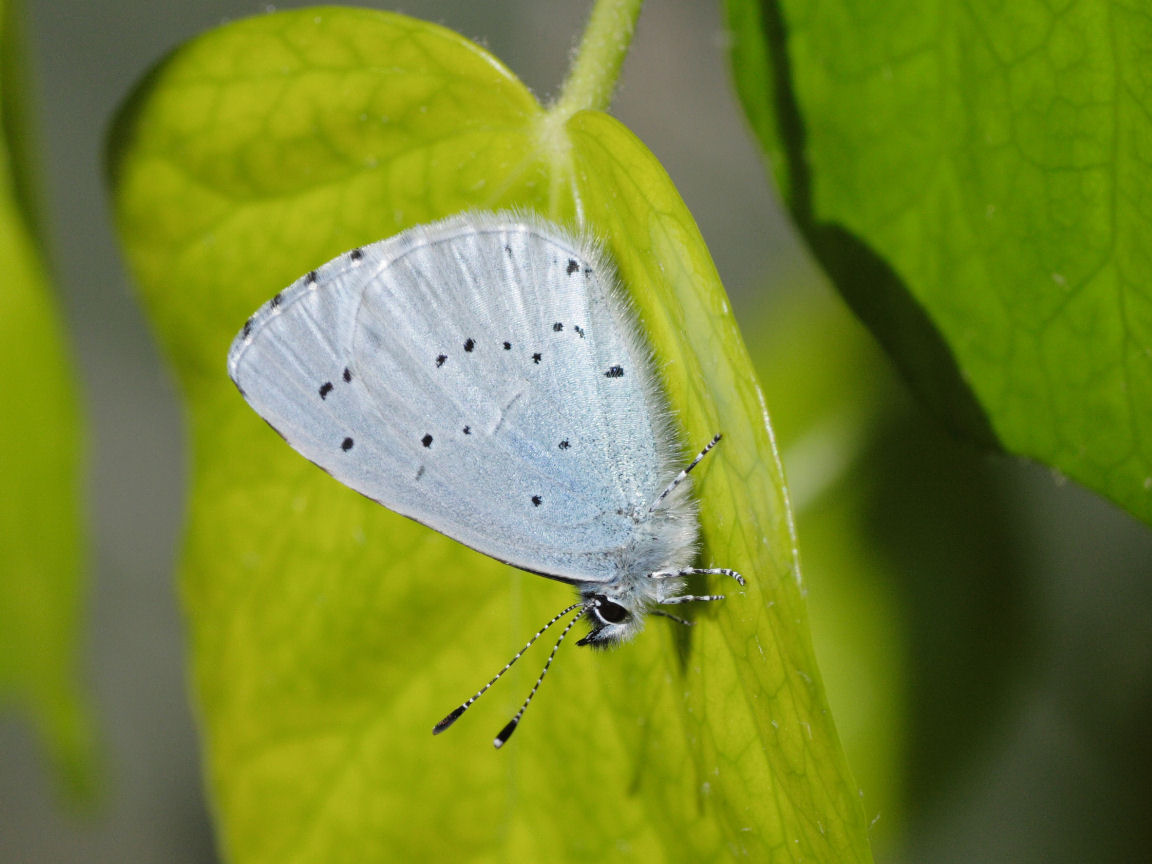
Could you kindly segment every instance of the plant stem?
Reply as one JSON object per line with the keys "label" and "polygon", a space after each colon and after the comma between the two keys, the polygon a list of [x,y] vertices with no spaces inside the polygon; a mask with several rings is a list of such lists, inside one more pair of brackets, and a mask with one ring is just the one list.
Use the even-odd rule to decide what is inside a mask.
{"label": "plant stem", "polygon": [[580,110],[606,110],[610,105],[624,59],[630,45],[643,0],[596,0],[567,77],[551,112],[561,118],[565,118]]}

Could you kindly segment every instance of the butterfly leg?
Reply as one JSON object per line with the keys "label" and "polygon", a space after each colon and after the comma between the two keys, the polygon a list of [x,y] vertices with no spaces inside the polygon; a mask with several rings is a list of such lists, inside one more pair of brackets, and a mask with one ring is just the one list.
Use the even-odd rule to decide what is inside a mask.
{"label": "butterfly leg", "polygon": [[660,610],[651,610],[651,614],[657,615],[669,619],[685,626],[693,626],[693,622]]}
{"label": "butterfly leg", "polygon": [[682,595],[664,599],[659,602],[663,605],[672,605],[691,602],[700,602],[721,600],[725,599],[725,595]]}
{"label": "butterfly leg", "polygon": [[677,578],[694,575],[725,575],[731,577],[742,587],[746,584],[744,577],[736,571],[726,568],[687,568],[677,571],[659,571],[648,574],[648,578],[659,579]]}
{"label": "butterfly leg", "polygon": [[713,438],[697,455],[686,468],[683,469],[669,484],[659,496],[650,508],[650,512],[655,511],[669,494],[680,484],[704,457],[722,438],[722,434],[716,434]]}

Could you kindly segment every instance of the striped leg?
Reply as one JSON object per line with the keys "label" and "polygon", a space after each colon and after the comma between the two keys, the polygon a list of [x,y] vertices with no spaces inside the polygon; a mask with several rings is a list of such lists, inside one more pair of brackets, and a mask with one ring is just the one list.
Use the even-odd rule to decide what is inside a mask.
{"label": "striped leg", "polygon": [[722,438],[722,434],[716,434],[712,440],[708,443],[692,461],[689,465],[678,474],[665,489],[650,508],[650,512],[654,511],[663,501],[688,475],[704,457]]}
{"label": "striped leg", "polygon": [[693,626],[693,622],[660,610],[654,610],[651,610],[651,614],[666,618],[685,626]]}
{"label": "striped leg", "polygon": [[746,584],[744,577],[736,571],[726,568],[687,568],[677,571],[659,571],[648,574],[648,578],[659,579],[676,578],[694,575],[723,575],[731,577],[742,587]]}

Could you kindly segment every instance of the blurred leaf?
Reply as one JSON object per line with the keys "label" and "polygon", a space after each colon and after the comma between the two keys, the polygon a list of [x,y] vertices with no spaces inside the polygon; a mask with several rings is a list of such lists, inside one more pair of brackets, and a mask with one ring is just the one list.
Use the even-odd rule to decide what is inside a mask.
{"label": "blurred leaf", "polygon": [[[194,485],[183,581],[200,711],[223,846],[232,860],[441,860],[461,856],[510,860],[584,860],[611,850],[631,860],[702,861],[742,852],[760,860],[869,860],[862,810],[833,729],[812,655],[779,467],[752,371],[710,258],[688,211],[651,153],[612,118],[599,113],[548,114],[499,61],[447,30],[393,14],[331,8],[277,14],[225,26],[180,49],[149,76],[115,124],[110,159],[120,230],[147,308],[189,398],[195,447]],[[344,250],[463,209],[512,206],[591,227],[614,254],[657,354],[671,401],[685,428],[685,457],[718,430],[726,437],[700,476],[706,563],[738,567],[750,577],[749,589],[708,610],[689,635],[658,620],[633,644],[609,654],[566,648],[518,735],[497,755],[489,742],[527,693],[539,665],[522,663],[448,733],[433,740],[430,726],[497,669],[571,595],[553,583],[507,568],[364,500],[294,455],[245,405],[224,374],[228,342],[251,311],[294,278]]]}
{"label": "blurred leaf", "polygon": [[1152,522],[1152,294],[1148,289],[1152,226],[1144,204],[1151,181],[1145,167],[1152,134],[1142,51],[1152,38],[1152,19],[1137,8],[1100,5],[887,4],[850,0],[821,5],[816,16],[808,4],[767,0],[727,0],[739,94],[799,227],[845,298],[890,352],[923,399],[970,434],[1047,463]]}
{"label": "blurred leaf", "polygon": [[859,784],[873,850],[881,861],[901,836],[909,806],[906,787],[911,701],[909,697],[909,612],[892,556],[867,519],[878,490],[871,452],[899,394],[890,369],[862,327],[829,292],[806,284],[804,290],[783,301],[777,293],[759,308],[752,351],[768,403],[773,406],[779,443],[787,469],[798,534],[804,539],[803,556],[814,644],[849,763]]}
{"label": "blurred leaf", "polygon": [[1015,476],[1005,476],[1004,462],[948,435],[912,401],[866,330],[835,297],[810,284],[784,303],[775,296],[762,304],[753,355],[775,414],[803,551],[814,644],[850,764],[860,785],[874,850],[879,859],[921,828],[933,806],[948,807],[946,797],[1001,726],[1012,685],[1018,685],[1026,647],[1036,644],[1026,601],[1030,558],[1036,545],[1019,512],[1023,493]]}
{"label": "blurred leaf", "polygon": [[94,769],[92,728],[78,683],[77,668],[84,596],[81,488],[81,428],[74,373],[27,206],[27,140],[18,87],[17,7],[0,0],[0,233],[0,270],[5,277],[0,296],[0,367],[3,371],[4,398],[0,403],[0,643],[0,704],[15,706],[28,712],[65,793],[76,801],[93,793]]}

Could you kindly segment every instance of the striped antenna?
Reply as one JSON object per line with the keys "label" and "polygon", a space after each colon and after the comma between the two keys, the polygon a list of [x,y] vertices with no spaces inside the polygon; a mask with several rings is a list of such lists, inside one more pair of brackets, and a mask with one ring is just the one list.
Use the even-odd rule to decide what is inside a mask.
{"label": "striped antenna", "polygon": [[[584,605],[584,603],[575,603],[560,612],[542,627],[511,659],[492,679],[470,698],[455,709],[443,719],[434,726],[433,735],[439,734],[448,728],[479,698],[504,675],[521,656],[551,627],[565,616],[574,610]],[[584,613],[583,609],[564,630],[565,635],[572,626]],[[532,692],[534,693],[539,684],[539,679]],[[516,719],[523,713],[523,707]],[[552,654],[556,654],[554,648]],[[551,655],[548,662],[551,663]]]}
{"label": "striped antenna", "polygon": [[587,611],[591,606],[582,603],[583,607],[564,628],[556,642],[541,672],[527,697],[514,717],[497,735],[493,742],[495,749],[500,749],[507,741],[516,729],[524,712],[532,700],[547,672],[562,642],[574,625]]}
{"label": "striped antenna", "polygon": [[713,438],[697,455],[686,468],[685,468],[673,479],[656,500],[650,508],[650,512],[654,512],[663,501],[688,475],[704,457],[722,438],[722,434],[718,433]]}

